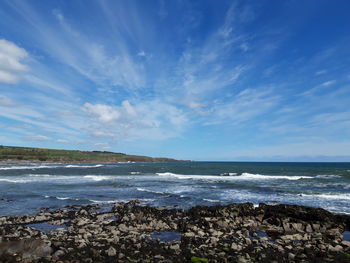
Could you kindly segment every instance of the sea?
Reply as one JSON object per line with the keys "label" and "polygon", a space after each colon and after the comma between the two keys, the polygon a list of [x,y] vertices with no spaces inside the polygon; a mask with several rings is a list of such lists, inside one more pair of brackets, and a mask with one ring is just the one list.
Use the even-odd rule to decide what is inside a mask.
{"label": "sea", "polygon": [[107,206],[117,202],[125,202],[136,199],[140,200],[140,205],[159,206],[174,206],[180,208],[188,208],[199,205],[222,205],[232,203],[239,203],[250,202],[256,205],[263,203],[274,205],[279,204],[293,204],[324,208],[332,212],[350,214],[350,163],[315,163],[249,162],[160,162],[158,163],[76,163],[72,164],[62,163],[50,163],[0,164],[0,216],[19,215],[29,215],[34,214],[43,208],[59,209],[69,205],[82,204],[99,204]]}

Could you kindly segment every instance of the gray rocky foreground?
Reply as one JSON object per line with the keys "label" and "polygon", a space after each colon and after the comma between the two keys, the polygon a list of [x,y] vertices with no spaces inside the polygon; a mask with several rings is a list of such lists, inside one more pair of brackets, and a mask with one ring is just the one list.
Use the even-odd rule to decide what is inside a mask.
{"label": "gray rocky foreground", "polygon": [[[127,203],[117,203],[103,209],[98,205],[71,206],[55,211],[44,209],[34,216],[0,217],[0,263],[11,262],[57,262],[61,263],[98,262],[196,262],[200,263],[213,262],[350,262],[350,242],[343,239],[343,233],[350,230],[350,215],[335,215],[325,210],[293,205],[269,205],[261,204],[256,208],[250,203],[208,207],[198,206],[188,210],[177,209],[170,207],[151,207],[139,205],[137,200]],[[51,231],[39,231],[41,223],[45,226],[52,226]],[[162,233],[167,234],[167,240],[162,239]]]}

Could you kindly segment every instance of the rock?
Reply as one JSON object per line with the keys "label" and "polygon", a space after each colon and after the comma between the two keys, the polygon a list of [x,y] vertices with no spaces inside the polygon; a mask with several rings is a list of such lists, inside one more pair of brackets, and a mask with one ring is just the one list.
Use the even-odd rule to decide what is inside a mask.
{"label": "rock", "polygon": [[76,225],[79,226],[85,225],[86,224],[90,222],[88,220],[83,218],[84,219],[79,219]]}
{"label": "rock", "polygon": [[348,241],[344,241],[346,240],[342,241],[342,243],[341,244],[346,247],[350,247],[350,242]]}
{"label": "rock", "polygon": [[252,243],[251,239],[247,238],[246,237],[245,242],[247,245],[251,245]]}
{"label": "rock", "polygon": [[204,236],[205,234],[203,231],[199,230],[198,233],[199,236]]}
{"label": "rock", "polygon": [[0,258],[2,255],[9,254],[21,254],[23,259],[36,258],[47,257],[51,255],[52,251],[52,249],[49,244],[49,243],[44,241],[40,239],[34,239],[30,238],[28,239],[24,239],[16,241],[12,241],[2,242],[0,245]]}
{"label": "rock", "polygon": [[298,223],[291,223],[292,228],[291,226],[291,228],[295,231],[300,232],[304,232],[303,225],[304,224]]}
{"label": "rock", "polygon": [[120,224],[118,228],[119,228],[119,230],[123,232],[127,232],[128,230],[127,226],[124,224]]}
{"label": "rock", "polygon": [[305,229],[306,232],[308,233],[312,233],[313,231],[312,226],[309,224],[308,224]]}
{"label": "rock", "polygon": [[288,259],[290,260],[294,260],[295,258],[295,254],[291,253],[288,253]]}
{"label": "rock", "polygon": [[47,217],[45,216],[36,216],[35,219],[35,221],[43,221],[47,220]]}
{"label": "rock", "polygon": [[241,256],[237,258],[237,263],[247,263],[248,261],[243,257]]}
{"label": "rock", "polygon": [[189,238],[194,237],[195,237],[195,233],[191,232],[188,232],[183,235],[186,237],[191,237]]}
{"label": "rock", "polygon": [[170,246],[170,249],[175,250],[180,250],[180,245],[178,244],[174,244]]}
{"label": "rock", "polygon": [[112,257],[116,256],[116,249],[112,247],[110,247],[107,251],[107,255],[111,257]]}
{"label": "rock", "polygon": [[328,249],[330,250],[328,251],[335,252],[339,252],[343,251],[343,247],[341,245],[337,245],[335,246],[329,245]]}
{"label": "rock", "polygon": [[53,259],[56,260],[58,259],[66,253],[62,250],[57,250],[52,256]]}

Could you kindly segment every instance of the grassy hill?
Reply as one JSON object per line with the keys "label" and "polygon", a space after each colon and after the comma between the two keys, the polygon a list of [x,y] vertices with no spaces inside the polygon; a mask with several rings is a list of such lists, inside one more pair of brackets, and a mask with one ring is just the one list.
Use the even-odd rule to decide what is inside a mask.
{"label": "grassy hill", "polygon": [[20,147],[4,146],[0,146],[0,161],[26,161],[69,162],[125,162],[129,161],[142,162],[177,161],[176,160],[167,158],[154,158],[145,156],[129,155],[122,153],[118,153],[102,151],[88,151],[68,150],[54,149],[38,148]]}

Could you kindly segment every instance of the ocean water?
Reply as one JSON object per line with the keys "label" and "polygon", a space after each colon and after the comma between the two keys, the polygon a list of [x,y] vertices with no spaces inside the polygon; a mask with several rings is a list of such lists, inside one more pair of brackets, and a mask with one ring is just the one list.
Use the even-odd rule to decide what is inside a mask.
{"label": "ocean water", "polygon": [[155,206],[162,205],[175,205],[182,208],[187,208],[197,205],[213,205],[245,202],[275,204],[285,203],[319,207],[338,213],[350,213],[350,163],[268,163],[246,162],[174,162],[172,163],[126,163],[104,164],[62,164],[58,163],[46,164],[0,164],[0,215],[16,215],[33,214],[41,208],[59,208],[73,204],[87,204],[96,203],[107,204],[120,201],[127,201],[138,198],[142,204]]}

